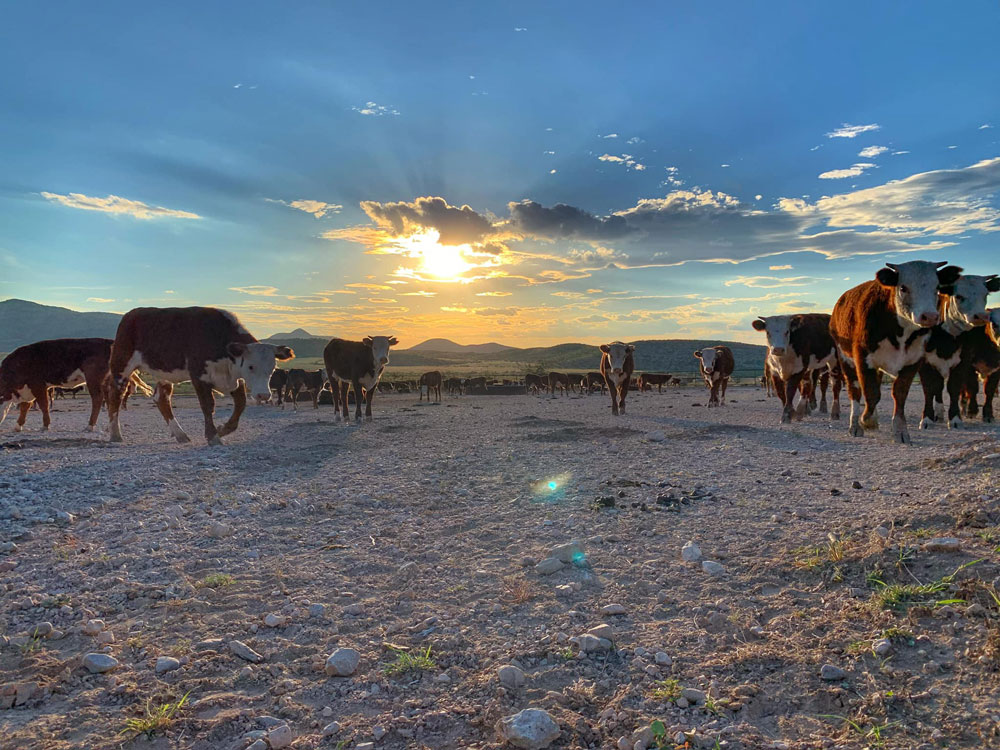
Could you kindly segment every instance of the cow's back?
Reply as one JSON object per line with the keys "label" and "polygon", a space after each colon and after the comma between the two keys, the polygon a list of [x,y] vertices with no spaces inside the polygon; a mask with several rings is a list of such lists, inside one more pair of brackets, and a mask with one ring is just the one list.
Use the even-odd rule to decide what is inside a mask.
{"label": "cow's back", "polygon": [[891,292],[883,287],[879,282],[871,280],[856,286],[843,293],[834,306],[829,325],[829,330],[835,344],[845,355],[850,355],[858,344],[864,352],[872,351],[878,341],[892,334],[891,327],[903,331],[895,320],[895,314],[891,305]]}
{"label": "cow's back", "polygon": [[15,349],[0,364],[0,383],[19,387],[32,382],[57,384],[66,382],[75,371],[93,369],[102,373],[107,371],[113,340],[102,338],[71,338],[38,341]]}

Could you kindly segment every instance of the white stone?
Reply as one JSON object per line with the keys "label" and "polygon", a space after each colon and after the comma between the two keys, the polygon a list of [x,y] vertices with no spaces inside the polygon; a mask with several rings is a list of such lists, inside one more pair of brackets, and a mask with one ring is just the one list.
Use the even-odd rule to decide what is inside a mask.
{"label": "white stone", "polygon": [[89,653],[84,656],[82,664],[86,669],[92,673],[105,673],[117,667],[119,663],[117,659],[107,654],[99,653]]}
{"label": "white stone", "polygon": [[700,548],[692,539],[686,543],[682,548],[681,553],[682,559],[687,562],[696,562],[700,560],[702,556]]}
{"label": "white stone", "polygon": [[555,557],[550,557],[543,560],[536,565],[535,566],[534,571],[540,575],[548,575],[562,570],[565,566],[562,561]]}
{"label": "white stone", "polygon": [[354,674],[360,662],[360,654],[357,650],[349,648],[338,648],[328,658],[326,662],[325,669],[326,674],[330,676],[349,676]]}
{"label": "white stone", "polygon": [[499,729],[505,740],[515,747],[525,750],[541,750],[547,747],[559,737],[560,733],[559,725],[555,721],[547,712],[541,709],[527,708],[516,714],[501,719]]}
{"label": "white stone", "polygon": [[627,611],[623,605],[615,603],[603,606],[601,610],[602,615],[607,616],[616,616],[625,615]]}
{"label": "white stone", "polygon": [[511,688],[518,688],[523,686],[526,682],[526,677],[523,671],[517,667],[512,665],[504,665],[499,668],[497,672],[500,683],[506,687]]}
{"label": "white stone", "polygon": [[707,560],[702,563],[703,571],[710,575],[717,576],[721,575],[725,572],[725,568],[722,564],[715,561]]}
{"label": "white stone", "polygon": [[293,736],[292,731],[287,724],[282,724],[269,730],[267,735],[267,739],[271,749],[276,750],[290,746],[293,740]]}
{"label": "white stone", "polygon": [[175,658],[167,656],[161,656],[157,658],[155,666],[155,671],[157,674],[161,674],[178,669],[181,665],[179,660]]}

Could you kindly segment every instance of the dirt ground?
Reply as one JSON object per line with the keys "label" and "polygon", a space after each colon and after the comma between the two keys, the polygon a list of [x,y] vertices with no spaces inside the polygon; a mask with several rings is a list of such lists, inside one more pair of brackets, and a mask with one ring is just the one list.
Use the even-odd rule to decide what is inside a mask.
{"label": "dirt ground", "polygon": [[[976,421],[963,430],[916,431],[917,408],[909,408],[914,446],[892,444],[884,398],[881,433],[857,440],[823,414],[781,427],[779,402],[747,386],[730,390],[728,406],[708,410],[702,388],[629,396],[628,415],[614,419],[606,397],[447,397],[441,405],[418,404],[416,395],[377,395],[373,423],[336,423],[331,409],[251,407],[225,447],[205,447],[194,400],[178,399],[178,418],[195,442],[175,444],[150,401],[134,398],[123,418],[124,446],[84,432],[86,400],[58,400],[51,433],[41,434],[36,411],[20,435],[9,418],[0,433],[0,748],[367,748],[500,748],[497,721],[528,707],[545,709],[560,727],[552,748],[980,748],[1000,746],[1000,554],[1000,431]],[[357,650],[361,660],[350,676],[329,676],[326,659],[340,648]],[[90,673],[96,659],[114,657],[111,671]],[[681,557],[688,541],[696,543],[704,560]]]}

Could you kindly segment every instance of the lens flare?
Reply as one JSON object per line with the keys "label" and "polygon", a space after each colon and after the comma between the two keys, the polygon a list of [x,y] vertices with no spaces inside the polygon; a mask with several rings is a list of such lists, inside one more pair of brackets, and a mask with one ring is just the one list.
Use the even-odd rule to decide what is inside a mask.
{"label": "lens flare", "polygon": [[567,485],[571,477],[567,472],[556,476],[548,477],[536,480],[531,485],[531,491],[536,500],[548,503],[553,503],[558,502],[565,497]]}

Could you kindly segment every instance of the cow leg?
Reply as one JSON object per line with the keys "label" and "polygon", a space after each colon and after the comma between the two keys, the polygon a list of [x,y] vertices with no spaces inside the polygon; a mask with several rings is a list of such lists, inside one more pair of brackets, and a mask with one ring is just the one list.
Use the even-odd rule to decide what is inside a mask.
{"label": "cow leg", "polygon": [[617,386],[605,377],[605,383],[611,395],[612,415],[617,417],[619,414],[617,392]]}
{"label": "cow leg", "polygon": [[312,394],[313,406],[314,410],[318,410],[319,404],[319,397],[322,387],[312,390]]}
{"label": "cow leg", "polygon": [[851,401],[851,408],[849,424],[849,435],[853,437],[863,437],[864,431],[861,422],[862,401],[863,395],[862,389],[858,377],[858,371],[853,365],[847,366],[842,367],[842,377],[847,387],[849,397]]}
{"label": "cow leg", "polygon": [[979,378],[977,372],[974,370],[969,373],[968,379],[965,385],[966,407],[966,413],[970,418],[974,417],[979,413],[978,396]]}
{"label": "cow leg", "polygon": [[771,377],[772,385],[774,391],[778,396],[784,406],[786,400],[786,394],[784,384],[778,373],[774,373]]}
{"label": "cow leg", "polygon": [[363,389],[358,379],[353,379],[353,388],[355,396],[356,407],[355,414],[355,421],[360,422],[362,418],[362,408],[361,404],[365,397],[363,393]]}
{"label": "cow leg", "polygon": [[98,419],[101,407],[103,405],[104,395],[100,382],[93,382],[92,379],[87,379],[87,385],[88,391],[91,398],[92,406],[91,414],[85,431],[90,432],[94,432]]}
{"label": "cow leg", "polygon": [[[794,411],[793,406],[795,395],[798,391],[803,376],[803,372],[792,374],[784,384],[784,391],[779,393],[781,396],[783,404],[782,414],[780,424],[789,424],[793,421]],[[801,413],[797,416],[801,420]],[[804,396],[801,401],[807,400]]]}
{"label": "cow leg", "polygon": [[830,409],[830,417],[831,421],[840,419],[840,393],[842,385],[841,379],[839,371],[830,373],[831,384],[832,388],[832,401]]}
{"label": "cow leg", "polygon": [[47,388],[43,387],[38,389],[32,389],[32,394],[35,396],[35,400],[42,414],[43,424],[42,431],[45,432],[49,430],[50,424],[50,413],[49,409],[50,403],[49,393]]}
{"label": "cow leg", "polygon": [[828,414],[827,395],[829,384],[830,376],[828,371],[821,373],[819,381],[821,394],[819,406],[819,414]]}
{"label": "cow leg", "polygon": [[906,444],[912,443],[908,430],[905,418],[905,403],[912,381],[917,373],[919,364],[901,369],[892,385],[892,393],[894,404],[892,423],[895,442]]}
{"label": "cow leg", "polygon": [[240,418],[245,409],[247,401],[246,394],[246,389],[242,383],[230,394],[233,396],[234,406],[232,414],[224,425],[218,428],[218,433],[219,437],[225,436],[232,433],[237,429]]}
{"label": "cow leg", "polygon": [[18,404],[19,412],[15,427],[15,432],[22,432],[28,414],[34,402],[32,399],[28,401],[23,401]]}
{"label": "cow leg", "polygon": [[944,379],[938,370],[928,364],[920,365],[919,371],[922,389],[924,396],[924,405],[922,417],[918,429],[928,429],[933,422],[938,420],[935,411],[935,398],[940,398],[940,394],[944,387]]}
{"label": "cow leg", "polygon": [[967,381],[970,368],[964,366],[960,363],[957,367],[953,368],[949,375],[947,382],[947,386],[949,397],[948,422],[948,427],[952,429],[962,428],[963,424],[960,414],[960,406],[962,391]]}
{"label": "cow leg", "polygon": [[349,417],[348,396],[350,384],[347,380],[340,383],[341,393],[341,404],[343,420],[345,422],[349,421]]}
{"label": "cow leg", "polygon": [[299,387],[289,388],[291,398],[290,399],[292,403],[293,407],[293,411],[297,411],[297,401],[300,389]]}
{"label": "cow leg", "polygon": [[990,374],[987,378],[984,384],[984,402],[982,410],[982,418],[984,423],[994,423],[993,401],[998,389],[998,385],[1000,385],[1000,369]]}
{"label": "cow leg", "polygon": [[190,442],[190,438],[177,422],[172,411],[172,397],[174,386],[172,383],[164,382],[158,382],[156,388],[156,406],[165,420],[168,428],[171,434],[178,443],[186,443]]}
{"label": "cow leg", "polygon": [[214,421],[215,398],[211,385],[200,380],[199,378],[192,376],[192,383],[200,404],[205,420],[205,436],[206,440],[209,445],[223,445]]}
{"label": "cow leg", "polygon": [[626,378],[625,382],[619,386],[618,390],[619,392],[619,408],[618,412],[620,416],[625,414],[626,397],[629,391],[629,379]]}
{"label": "cow leg", "polygon": [[864,411],[861,416],[861,426],[866,430],[879,430],[879,425],[876,408],[881,396],[880,388],[881,380],[879,371],[858,363],[857,368],[864,398]]}
{"label": "cow leg", "polygon": [[729,377],[724,375],[721,379],[721,400],[720,405],[723,406],[725,405],[726,390],[727,390]]}
{"label": "cow leg", "polygon": [[[800,398],[798,406],[794,411],[795,418],[800,421],[811,413],[811,407],[814,400],[814,395],[813,390],[814,386],[811,373],[807,371],[799,374],[799,386]],[[790,401],[794,398],[795,393],[793,390],[785,407],[791,411]]]}
{"label": "cow leg", "polygon": [[[372,413],[372,404],[375,393],[378,387],[374,386],[365,393],[366,408],[365,406],[365,419],[370,422],[373,418]],[[430,399],[430,393],[428,393],[428,399]]]}

